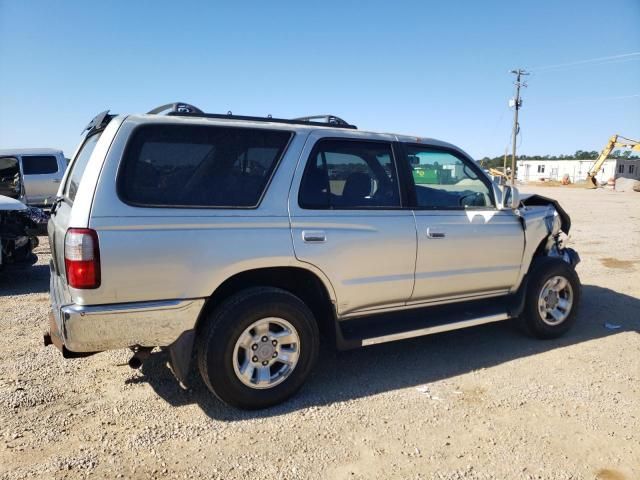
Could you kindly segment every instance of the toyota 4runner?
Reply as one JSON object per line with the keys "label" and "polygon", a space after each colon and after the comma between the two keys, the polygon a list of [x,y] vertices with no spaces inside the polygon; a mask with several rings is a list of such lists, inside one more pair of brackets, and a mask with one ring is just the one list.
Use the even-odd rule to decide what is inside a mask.
{"label": "toyota 4runner", "polygon": [[52,316],[44,344],[53,343],[69,358],[127,346],[135,352],[130,364],[138,368],[154,347],[167,348],[173,372],[183,384],[195,362],[207,387],[224,402],[242,408],[261,408],[281,402],[300,389],[317,359],[321,337],[345,349],[514,319],[534,337],[549,338],[564,334],[575,321],[580,295],[576,253],[565,246],[571,219],[555,201],[538,196],[520,197],[515,188],[494,184],[467,154],[451,144],[427,138],[365,132],[332,115],[294,119],[207,114],[190,105],[179,103],[162,106],[145,115],[111,115],[106,111],[94,118],[62,181],[49,224]]}

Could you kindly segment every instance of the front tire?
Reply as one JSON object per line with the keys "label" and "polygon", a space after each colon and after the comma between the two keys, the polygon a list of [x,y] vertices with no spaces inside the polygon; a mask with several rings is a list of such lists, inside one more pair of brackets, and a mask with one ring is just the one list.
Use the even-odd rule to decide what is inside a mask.
{"label": "front tire", "polygon": [[199,370],[206,385],[220,400],[232,406],[245,409],[265,408],[282,402],[297,392],[307,378],[317,359],[319,346],[319,336],[317,324],[311,311],[299,298],[284,290],[268,287],[258,287],[244,290],[227,299],[205,319],[206,323],[198,335],[197,349]]}
{"label": "front tire", "polygon": [[546,257],[538,259],[532,267],[526,293],[527,296],[521,322],[526,332],[535,337],[545,339],[556,338],[566,333],[575,322],[581,291],[581,285],[575,269],[562,260],[557,258]]}

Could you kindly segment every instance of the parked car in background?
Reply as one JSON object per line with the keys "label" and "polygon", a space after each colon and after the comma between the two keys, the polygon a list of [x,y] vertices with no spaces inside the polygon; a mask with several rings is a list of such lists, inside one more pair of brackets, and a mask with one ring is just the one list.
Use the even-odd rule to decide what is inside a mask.
{"label": "parked car in background", "polygon": [[0,158],[11,158],[16,159],[23,178],[24,198],[25,203],[31,206],[44,207],[54,199],[67,166],[67,162],[62,151],[53,149],[39,148],[29,149],[10,149],[0,150]]}
{"label": "parked car in background", "polygon": [[[564,334],[575,322],[581,286],[574,268],[580,257],[565,244],[571,221],[556,201],[535,195],[522,199],[515,188],[495,184],[465,152],[453,145],[434,139],[360,131],[335,115],[289,119],[208,114],[184,103],[163,106],[144,115],[99,115],[86,127],[88,132],[71,163],[57,197],[48,226],[52,252],[50,289],[52,310],[46,344],[54,343],[67,358],[127,346],[135,351],[130,364],[137,368],[154,347],[167,347],[174,375],[186,382],[193,353],[206,386],[223,401],[240,408],[260,408],[279,403],[299,390],[318,358],[320,335],[342,350],[501,321],[516,320],[533,336],[550,339]],[[157,114],[170,107],[169,115]]]}
{"label": "parked car in background", "polygon": [[0,194],[0,272],[10,265],[33,265],[38,260],[33,250],[38,244],[37,234],[39,225],[43,217],[42,211],[35,207],[29,207],[15,198]]}

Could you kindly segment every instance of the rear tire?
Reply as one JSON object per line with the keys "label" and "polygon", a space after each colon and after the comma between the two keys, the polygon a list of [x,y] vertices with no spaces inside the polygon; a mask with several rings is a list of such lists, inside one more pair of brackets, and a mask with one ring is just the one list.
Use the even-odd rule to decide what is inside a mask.
{"label": "rear tire", "polygon": [[199,370],[206,385],[220,400],[232,406],[244,409],[256,409],[265,408],[282,402],[297,392],[303,384],[313,367],[318,356],[319,336],[317,324],[311,311],[299,298],[284,290],[268,287],[257,287],[241,291],[228,299],[208,315],[203,326],[198,334],[197,347]]}
{"label": "rear tire", "polygon": [[566,333],[575,322],[578,306],[580,301],[581,285],[575,269],[561,259],[549,257],[545,257],[537,260],[532,266],[526,292],[526,297],[524,310],[520,320],[525,331],[535,337],[545,339],[556,338]]}

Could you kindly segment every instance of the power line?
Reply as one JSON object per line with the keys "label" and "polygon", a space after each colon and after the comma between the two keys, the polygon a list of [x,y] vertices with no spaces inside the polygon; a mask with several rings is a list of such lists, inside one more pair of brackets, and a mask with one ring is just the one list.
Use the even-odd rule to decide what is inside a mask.
{"label": "power line", "polygon": [[529,70],[534,72],[538,72],[561,68],[567,67],[578,66],[595,63],[605,63],[624,59],[624,61],[636,59],[633,57],[640,57],[640,52],[630,52],[630,53],[608,56],[570,62],[561,64],[557,64],[534,67]]}
{"label": "power line", "polygon": [[625,100],[630,99],[640,99],[640,93],[636,94],[632,94],[619,96],[593,97],[587,97],[577,98],[561,101],[552,101],[536,102],[534,107],[562,106],[560,105],[578,105],[582,104],[595,103],[605,101]]}
{"label": "power line", "polygon": [[530,71],[532,77],[540,75],[546,76],[549,75],[563,74],[570,71],[575,68],[611,68],[609,67],[640,60],[640,56],[635,56],[633,57],[629,57],[603,61],[572,66],[567,66],[556,68],[539,71]]}

